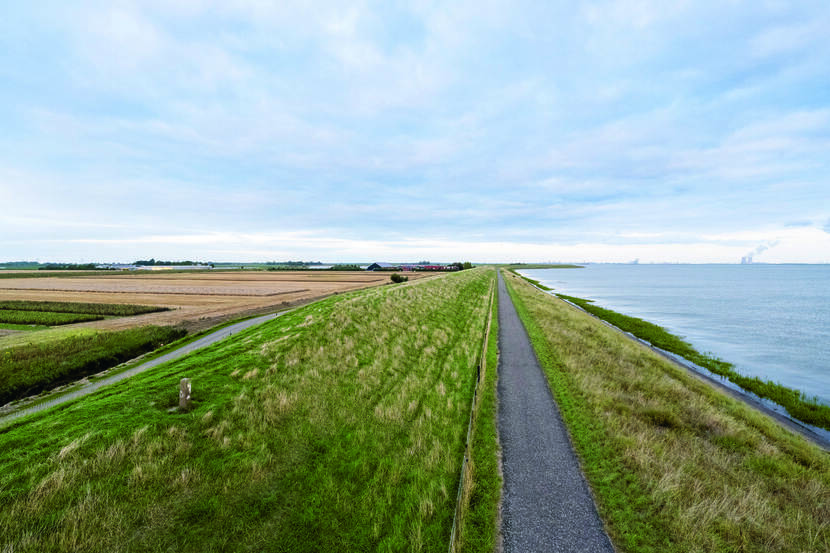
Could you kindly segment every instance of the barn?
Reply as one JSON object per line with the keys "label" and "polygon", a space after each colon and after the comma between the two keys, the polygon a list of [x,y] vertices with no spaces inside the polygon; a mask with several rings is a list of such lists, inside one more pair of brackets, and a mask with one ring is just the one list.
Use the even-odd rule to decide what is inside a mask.
{"label": "barn", "polygon": [[401,270],[400,265],[382,262],[375,262],[368,266],[366,270],[371,271],[390,271]]}

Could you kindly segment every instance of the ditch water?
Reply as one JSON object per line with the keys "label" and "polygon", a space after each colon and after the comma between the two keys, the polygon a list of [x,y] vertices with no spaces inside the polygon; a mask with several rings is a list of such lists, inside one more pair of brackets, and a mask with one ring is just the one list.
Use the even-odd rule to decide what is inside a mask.
{"label": "ditch water", "polygon": [[709,353],[731,363],[743,374],[760,377],[806,393],[830,405],[830,265],[652,265],[590,264],[581,269],[549,269],[519,270],[522,274],[552,288],[555,292],[594,300],[597,305],[652,322],[687,340],[699,351]]}

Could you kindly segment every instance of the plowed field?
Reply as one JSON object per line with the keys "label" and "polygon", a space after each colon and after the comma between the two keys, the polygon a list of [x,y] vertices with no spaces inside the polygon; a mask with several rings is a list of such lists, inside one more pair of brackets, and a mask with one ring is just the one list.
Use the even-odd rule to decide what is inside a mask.
{"label": "plowed field", "polygon": [[[28,278],[23,273],[20,278],[0,279],[0,300],[35,300],[154,305],[174,308],[170,311],[77,324],[72,327],[120,329],[148,324],[165,325],[181,324],[192,331],[200,330],[229,319],[271,311],[304,303],[333,294],[390,283],[390,274],[385,272],[295,271],[282,272],[260,271],[252,272],[232,271],[216,272],[92,276]],[[422,278],[435,273],[408,273],[410,279]]]}

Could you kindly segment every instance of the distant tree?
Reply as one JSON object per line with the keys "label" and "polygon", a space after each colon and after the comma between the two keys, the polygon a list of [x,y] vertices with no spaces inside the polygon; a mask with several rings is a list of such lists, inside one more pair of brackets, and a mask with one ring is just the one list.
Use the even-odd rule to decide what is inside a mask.
{"label": "distant tree", "polygon": [[50,263],[38,267],[38,270],[94,270],[98,267],[94,263],[84,264],[58,263]]}
{"label": "distant tree", "polygon": [[469,269],[473,268],[473,266],[471,262],[467,261],[468,262],[464,262],[463,265],[462,269]]}
{"label": "distant tree", "polygon": [[404,276],[397,273],[393,273],[390,277],[391,281],[395,283],[399,283],[403,282],[408,281],[408,276]]}
{"label": "distant tree", "polygon": [[177,261],[163,260],[156,260],[152,258],[148,260],[136,260],[133,264],[137,266],[186,266],[199,265],[201,262],[197,262],[188,260]]}

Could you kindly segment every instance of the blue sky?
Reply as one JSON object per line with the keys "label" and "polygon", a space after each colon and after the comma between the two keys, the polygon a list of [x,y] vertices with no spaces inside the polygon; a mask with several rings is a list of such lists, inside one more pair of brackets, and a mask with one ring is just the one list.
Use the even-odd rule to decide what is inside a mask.
{"label": "blue sky", "polygon": [[0,22],[0,260],[129,261],[147,257],[230,261],[300,259],[343,261],[388,260],[738,262],[745,254],[766,262],[830,262],[830,4],[825,1],[666,1],[634,0],[582,2],[317,2],[293,6],[259,1],[221,2],[186,1],[10,3]]}

